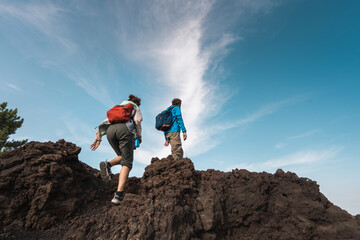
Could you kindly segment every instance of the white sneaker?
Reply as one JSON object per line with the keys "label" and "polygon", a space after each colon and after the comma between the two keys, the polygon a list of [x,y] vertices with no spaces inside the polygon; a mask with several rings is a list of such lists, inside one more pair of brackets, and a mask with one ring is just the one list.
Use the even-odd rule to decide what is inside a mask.
{"label": "white sneaker", "polygon": [[111,203],[118,205],[120,204],[124,197],[124,193],[122,197],[118,196],[115,192],[113,199],[112,198]]}

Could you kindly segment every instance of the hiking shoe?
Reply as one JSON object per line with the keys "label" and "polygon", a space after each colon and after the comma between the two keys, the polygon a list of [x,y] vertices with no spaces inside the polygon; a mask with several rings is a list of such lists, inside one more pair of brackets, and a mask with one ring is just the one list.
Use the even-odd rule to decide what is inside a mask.
{"label": "hiking shoe", "polygon": [[118,196],[115,192],[113,199],[112,198],[111,203],[118,205],[120,204],[124,197],[124,193],[122,196]]}
{"label": "hiking shoe", "polygon": [[105,181],[110,181],[111,179],[111,167],[107,160],[100,163],[100,172],[101,178]]}

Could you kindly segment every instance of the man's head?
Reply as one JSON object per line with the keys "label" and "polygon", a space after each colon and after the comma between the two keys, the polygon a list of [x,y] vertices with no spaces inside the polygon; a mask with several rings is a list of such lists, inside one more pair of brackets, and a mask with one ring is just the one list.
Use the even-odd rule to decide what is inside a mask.
{"label": "man's head", "polygon": [[130,94],[128,100],[133,102],[138,106],[140,106],[141,102],[141,99],[132,94]]}
{"label": "man's head", "polygon": [[172,105],[178,106],[181,107],[181,103],[182,101],[178,98],[174,98],[172,101]]}

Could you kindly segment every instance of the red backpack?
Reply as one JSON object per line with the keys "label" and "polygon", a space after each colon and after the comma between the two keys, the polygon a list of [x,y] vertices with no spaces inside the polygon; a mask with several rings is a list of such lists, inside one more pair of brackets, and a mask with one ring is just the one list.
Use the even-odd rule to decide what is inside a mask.
{"label": "red backpack", "polygon": [[113,124],[113,123],[126,122],[131,118],[131,113],[133,109],[133,105],[132,104],[128,104],[124,106],[119,105],[115,105],[113,108],[108,111],[107,112],[107,117],[110,123]]}

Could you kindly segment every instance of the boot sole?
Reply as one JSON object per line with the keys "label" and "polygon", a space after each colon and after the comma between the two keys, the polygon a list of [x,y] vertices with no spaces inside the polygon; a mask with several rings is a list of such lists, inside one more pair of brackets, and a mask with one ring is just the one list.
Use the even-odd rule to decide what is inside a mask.
{"label": "boot sole", "polygon": [[106,162],[101,162],[100,165],[100,175],[102,179],[102,180],[106,181],[110,181],[111,179],[111,178],[107,171],[108,171],[106,166]]}

